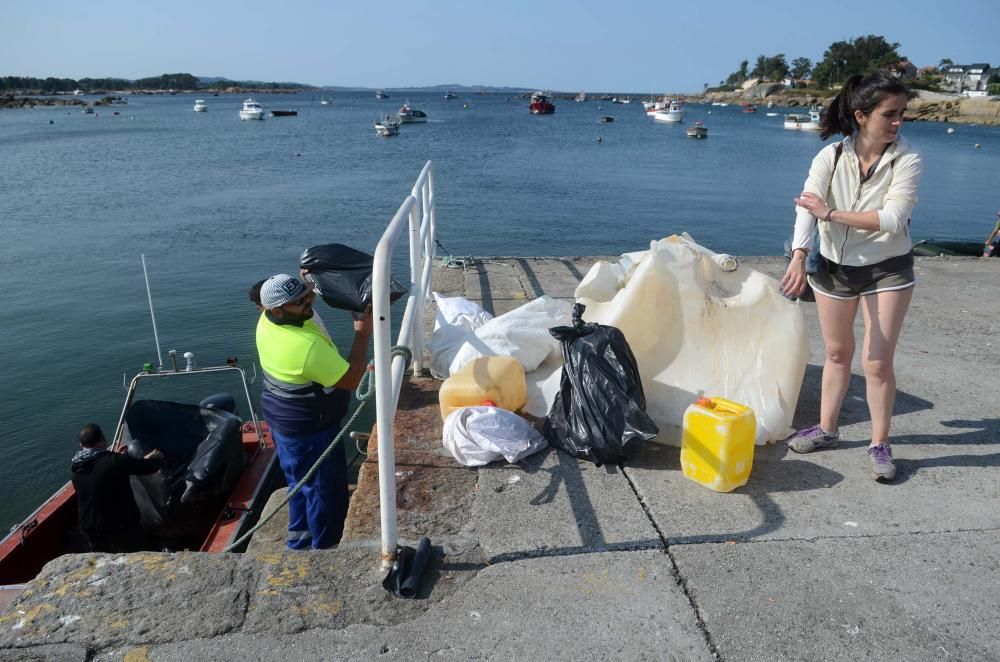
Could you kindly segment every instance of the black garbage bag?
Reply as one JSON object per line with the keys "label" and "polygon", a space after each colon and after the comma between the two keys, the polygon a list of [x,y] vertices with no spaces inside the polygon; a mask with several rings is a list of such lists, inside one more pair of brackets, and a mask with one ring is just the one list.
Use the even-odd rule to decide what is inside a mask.
{"label": "black garbage bag", "polygon": [[125,440],[129,455],[140,458],[155,448],[162,451],[165,457],[160,469],[152,474],[131,476],[132,492],[139,510],[142,528],[170,535],[182,535],[197,522],[194,514],[202,509],[218,510],[220,500],[229,495],[242,474],[246,460],[242,445],[241,419],[228,411],[167,401],[139,400],[131,405],[126,416]]}
{"label": "black garbage bag", "polygon": [[646,402],[635,358],[623,334],[617,328],[583,321],[584,305],[577,303],[573,309],[573,326],[551,328],[550,333],[560,342],[564,362],[559,390],[544,424],[543,434],[552,445],[576,457],[591,461],[599,466],[605,463],[619,464],[635,457],[644,443],[659,434],[658,428],[645,411]]}
{"label": "black garbage bag", "polygon": [[[354,312],[361,312],[372,302],[371,287],[373,264],[372,256],[342,244],[335,243],[311,247],[305,250],[300,259],[300,267],[307,270],[306,279],[313,283],[318,294],[329,306]],[[397,301],[408,289],[393,277],[390,283],[390,302]]]}

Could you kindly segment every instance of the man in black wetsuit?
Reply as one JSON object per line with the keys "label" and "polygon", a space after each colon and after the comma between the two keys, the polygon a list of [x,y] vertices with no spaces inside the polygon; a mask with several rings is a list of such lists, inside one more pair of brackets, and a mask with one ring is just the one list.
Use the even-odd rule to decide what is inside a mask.
{"label": "man in black wetsuit", "polygon": [[74,456],[71,463],[71,479],[77,496],[80,530],[86,536],[91,552],[110,552],[131,551],[143,546],[143,535],[139,526],[140,516],[132,494],[129,477],[133,474],[150,474],[159,469],[164,456],[160,450],[151,451],[141,460],[107,450],[107,442],[100,427],[95,424],[87,424],[79,434],[80,449]]}

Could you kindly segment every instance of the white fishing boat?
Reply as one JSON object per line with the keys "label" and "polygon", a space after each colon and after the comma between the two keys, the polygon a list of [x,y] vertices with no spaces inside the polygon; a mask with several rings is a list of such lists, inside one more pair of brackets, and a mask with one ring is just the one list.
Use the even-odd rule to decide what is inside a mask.
{"label": "white fishing boat", "polygon": [[588,99],[587,93],[584,91],[582,91],[578,93],[578,94],[575,98],[576,103],[577,102],[586,102]]}
{"label": "white fishing boat", "polygon": [[328,99],[325,98],[320,101],[320,105],[330,105],[331,103],[332,102]]}
{"label": "white fishing boat", "polygon": [[444,100],[449,100],[457,98],[457,95],[455,94],[450,90],[448,90],[443,96]]}
{"label": "white fishing boat", "polygon": [[677,123],[682,121],[685,113],[684,106],[684,102],[676,99],[670,102],[668,108],[655,111],[652,116],[654,120],[662,122],[673,123]]}
{"label": "white fishing boat", "polygon": [[427,120],[427,116],[423,111],[412,108],[409,103],[409,99],[403,104],[397,113],[397,116],[400,123],[425,123]]}
{"label": "white fishing boat", "polygon": [[264,112],[262,106],[251,97],[245,100],[239,114],[241,120],[264,120]]}
{"label": "white fishing boat", "polygon": [[802,113],[793,113],[784,116],[784,128],[792,130],[821,130],[821,115],[819,110],[813,109],[806,114]]}
{"label": "white fishing boat", "polygon": [[204,100],[198,99],[194,101],[193,110],[195,112],[207,112],[207,106]]}
{"label": "white fishing boat", "polygon": [[387,114],[383,119],[377,120],[374,123],[374,127],[377,135],[384,137],[388,137],[396,135],[399,133],[400,123]]}
{"label": "white fishing boat", "polygon": [[376,99],[381,100],[387,99],[390,97],[384,92],[385,91],[380,89],[376,91],[375,96]]}

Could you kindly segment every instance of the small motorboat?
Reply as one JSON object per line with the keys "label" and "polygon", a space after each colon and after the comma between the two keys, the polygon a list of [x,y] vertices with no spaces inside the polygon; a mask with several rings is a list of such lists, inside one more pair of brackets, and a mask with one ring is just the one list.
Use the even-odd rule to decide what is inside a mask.
{"label": "small motorboat", "polygon": [[400,123],[423,123],[427,121],[427,115],[422,111],[414,109],[409,105],[409,99],[401,107],[397,113],[397,116]]}
{"label": "small motorboat", "polygon": [[800,113],[793,113],[784,116],[784,128],[794,130],[821,130],[821,116],[820,111],[815,109],[809,111],[808,115]]}
{"label": "small motorboat", "polygon": [[198,99],[194,101],[193,110],[195,112],[207,112],[207,107],[206,102],[202,99]]}
{"label": "small motorboat", "polygon": [[614,117],[612,116],[602,116],[598,119],[600,123],[610,123],[614,122]]}
{"label": "small motorboat", "polygon": [[529,108],[529,112],[536,115],[545,114],[552,114],[555,110],[555,106],[550,101],[548,96],[542,92],[536,92],[531,95]]}
{"label": "small motorboat", "polygon": [[[163,466],[153,474],[134,477],[131,484],[143,529],[156,539],[157,549],[223,552],[253,526],[270,494],[283,484],[274,442],[266,424],[257,418],[246,375],[233,356],[224,366],[195,367],[192,353],[188,369],[154,369],[149,365],[132,379],[113,438],[109,439],[109,451],[140,458],[154,448],[165,454]],[[87,541],[78,528],[78,501],[72,482],[67,483],[0,540],[0,588],[17,589],[35,577],[46,563],[63,554],[87,552]],[[245,418],[239,417],[233,395],[216,393],[195,404],[187,400],[193,385],[204,384],[206,375],[235,376]],[[140,384],[155,384],[149,392],[185,394],[176,401],[137,398]]]}
{"label": "small motorboat", "polygon": [[384,137],[388,137],[396,135],[399,133],[400,123],[397,121],[392,119],[390,115],[387,114],[383,119],[375,121],[374,126],[377,135]]}
{"label": "small motorboat", "polygon": [[576,96],[574,100],[577,102],[585,102],[588,100],[588,96],[586,92],[584,91],[580,91]]}
{"label": "small motorboat", "polygon": [[742,112],[747,114],[756,113],[757,111],[757,107],[755,104],[743,103],[741,106]]}
{"label": "small motorboat", "polygon": [[330,105],[331,103],[332,102],[328,99],[325,98],[320,101],[320,105]]}
{"label": "small motorboat", "polygon": [[298,112],[297,110],[271,110],[270,113],[271,117],[286,117],[297,116]]}
{"label": "small motorboat", "polygon": [[444,100],[449,100],[457,98],[457,95],[455,94],[450,90],[448,90],[443,96]]}
{"label": "small motorboat", "polygon": [[376,99],[381,100],[387,99],[390,97],[384,92],[385,91],[380,89],[376,91],[375,96]]}
{"label": "small motorboat", "polygon": [[264,120],[264,112],[261,105],[251,97],[245,100],[239,114],[241,120]]}
{"label": "small motorboat", "polygon": [[95,112],[93,107],[89,105],[85,105],[83,109],[82,108],[81,113],[88,114],[94,114],[94,111]]}
{"label": "small motorboat", "polygon": [[686,131],[688,137],[699,138],[706,138],[708,135],[708,130],[703,121],[698,119],[693,126],[688,127]]}
{"label": "small motorboat", "polygon": [[971,239],[954,239],[950,240],[928,239],[916,242],[913,246],[913,254],[921,256],[965,256],[988,257],[1000,257],[1000,212],[997,212],[997,221],[992,231],[984,242]]}

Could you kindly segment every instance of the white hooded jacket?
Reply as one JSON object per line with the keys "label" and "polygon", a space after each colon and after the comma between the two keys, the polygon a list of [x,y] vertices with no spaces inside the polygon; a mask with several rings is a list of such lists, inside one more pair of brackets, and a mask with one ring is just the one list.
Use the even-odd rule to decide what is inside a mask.
{"label": "white hooded jacket", "polygon": [[[850,211],[879,211],[880,230],[868,231],[833,222],[819,224],[820,252],[826,258],[839,264],[855,266],[868,265],[909,253],[912,248],[909,229],[910,216],[917,201],[917,189],[922,173],[921,154],[900,136],[887,148],[870,179],[862,184],[859,163],[852,136],[845,138],[840,159],[836,159],[837,142],[827,145],[813,159],[803,191],[811,192],[823,199],[831,209]],[[809,248],[811,233],[818,220],[805,209],[797,206],[795,227],[792,248]]]}

